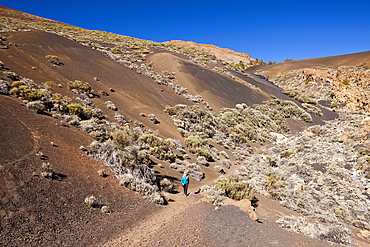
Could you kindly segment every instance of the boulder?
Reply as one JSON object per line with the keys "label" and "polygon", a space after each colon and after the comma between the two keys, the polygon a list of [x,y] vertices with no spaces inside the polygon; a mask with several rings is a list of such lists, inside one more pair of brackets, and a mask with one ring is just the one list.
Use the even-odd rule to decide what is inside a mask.
{"label": "boulder", "polygon": [[360,232],[361,236],[367,239],[370,239],[370,231],[366,230],[361,230]]}
{"label": "boulder", "polygon": [[317,184],[320,186],[323,186],[325,183],[323,178],[321,177],[320,176],[317,180]]}
{"label": "boulder", "polygon": [[350,138],[348,134],[347,135],[346,133],[342,135],[338,140],[338,141],[342,143]]}

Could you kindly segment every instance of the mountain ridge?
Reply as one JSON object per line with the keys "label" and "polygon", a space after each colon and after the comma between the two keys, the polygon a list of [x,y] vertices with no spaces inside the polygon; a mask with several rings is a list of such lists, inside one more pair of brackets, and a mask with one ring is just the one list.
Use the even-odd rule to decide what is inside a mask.
{"label": "mountain ridge", "polygon": [[220,58],[230,63],[238,63],[242,61],[246,63],[250,63],[256,61],[249,55],[250,54],[237,52],[227,48],[223,48],[210,44],[199,44],[192,41],[170,40],[172,41],[166,41],[162,43],[167,43],[179,45],[185,47],[194,47],[205,50],[211,54],[215,55]]}

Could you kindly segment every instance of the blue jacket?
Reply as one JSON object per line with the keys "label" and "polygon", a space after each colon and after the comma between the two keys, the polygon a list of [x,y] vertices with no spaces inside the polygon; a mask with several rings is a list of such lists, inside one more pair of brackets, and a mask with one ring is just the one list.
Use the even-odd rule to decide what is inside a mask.
{"label": "blue jacket", "polygon": [[181,183],[184,184],[188,184],[189,182],[189,176],[187,175],[186,177],[182,176],[181,179]]}

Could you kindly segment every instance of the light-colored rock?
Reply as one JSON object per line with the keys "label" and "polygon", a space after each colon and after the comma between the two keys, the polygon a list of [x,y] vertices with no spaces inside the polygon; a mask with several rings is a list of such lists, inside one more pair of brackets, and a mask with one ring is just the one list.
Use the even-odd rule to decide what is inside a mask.
{"label": "light-colored rock", "polygon": [[369,239],[370,237],[370,231],[366,230],[361,230],[360,232],[361,236],[367,239]]}
{"label": "light-colored rock", "polygon": [[317,180],[317,184],[320,186],[323,186],[325,183],[323,178],[321,177],[320,176]]}
{"label": "light-colored rock", "polygon": [[344,133],[338,140],[339,142],[343,142],[342,143],[350,138],[348,134],[346,133]]}

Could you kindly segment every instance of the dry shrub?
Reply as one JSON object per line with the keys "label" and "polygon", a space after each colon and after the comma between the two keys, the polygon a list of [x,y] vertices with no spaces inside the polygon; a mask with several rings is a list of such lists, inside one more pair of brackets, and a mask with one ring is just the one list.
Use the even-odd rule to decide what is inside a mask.
{"label": "dry shrub", "polygon": [[51,178],[52,180],[54,172],[52,171],[52,167],[49,162],[47,162],[42,163],[42,168],[41,175],[46,178]]}
{"label": "dry shrub", "polygon": [[173,190],[173,186],[170,180],[169,180],[165,178],[164,179],[160,181],[160,190],[163,191],[168,192],[172,192]]}
{"label": "dry shrub", "polygon": [[159,191],[157,186],[148,184],[149,183],[142,182],[135,177],[131,174],[125,174],[120,176],[120,185],[137,192],[141,195],[148,199],[152,202],[159,204],[164,204],[164,199],[162,195],[160,195],[158,191]]}
{"label": "dry shrub", "polygon": [[101,211],[103,213],[110,213],[110,208],[107,206],[102,206]]}
{"label": "dry shrub", "polygon": [[48,61],[49,62],[56,65],[60,65],[62,63],[60,62],[58,57],[54,55],[46,55],[45,57]]}
{"label": "dry shrub", "polygon": [[222,173],[220,174],[225,174],[225,171],[223,167],[219,166],[214,166],[214,170],[217,172]]}
{"label": "dry shrub", "polygon": [[222,158],[221,163],[225,168],[230,169],[231,163],[229,160],[223,159]]}
{"label": "dry shrub", "polygon": [[216,188],[205,185],[200,188],[200,192],[203,192],[207,194],[207,200],[211,203],[217,205],[221,205],[223,200],[227,199],[227,197],[224,190],[216,190],[214,189]]}
{"label": "dry shrub", "polygon": [[32,101],[27,103],[27,107],[32,110],[39,114],[45,111],[46,110],[45,106],[42,101]]}
{"label": "dry shrub", "polygon": [[205,166],[209,166],[209,164],[204,156],[198,156],[197,159],[197,163]]}
{"label": "dry shrub", "polygon": [[99,170],[96,172],[100,175],[98,176],[105,177],[107,176],[107,175],[105,170],[103,169]]}
{"label": "dry shrub", "polygon": [[302,233],[309,236],[313,238],[324,240],[345,245],[350,245],[352,242],[351,233],[347,228],[343,227],[336,226],[326,227],[320,224],[314,224],[309,222],[306,218],[303,217],[285,216],[276,221],[280,224],[281,228],[282,227],[298,233]]}
{"label": "dry shrub", "polygon": [[89,205],[87,206],[96,207],[98,205],[98,201],[96,197],[94,196],[90,196],[86,198],[85,199],[85,203]]}

